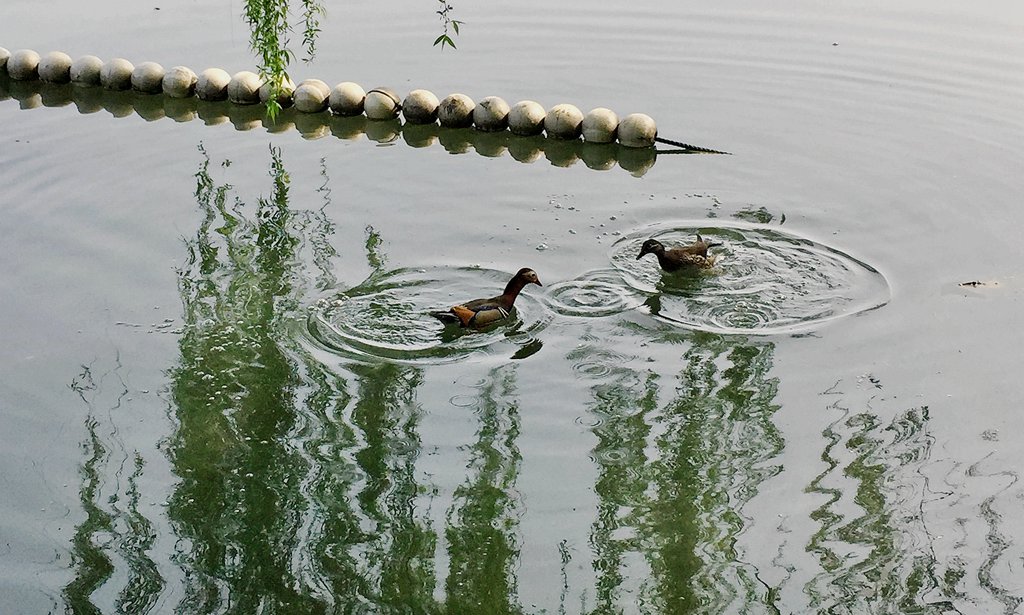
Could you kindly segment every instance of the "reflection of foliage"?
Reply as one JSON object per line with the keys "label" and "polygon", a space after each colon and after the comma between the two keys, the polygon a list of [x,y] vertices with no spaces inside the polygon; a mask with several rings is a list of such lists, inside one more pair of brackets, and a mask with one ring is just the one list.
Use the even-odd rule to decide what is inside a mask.
{"label": "reflection of foliage", "polygon": [[[811,518],[821,523],[821,528],[812,538],[807,550],[817,555],[824,569],[807,588],[816,609],[832,613],[883,612],[943,613],[952,610],[956,579],[963,571],[955,565],[940,573],[921,509],[929,488],[919,470],[929,459],[933,438],[928,432],[929,413],[927,407],[906,410],[886,425],[874,410],[855,413],[835,402],[830,408],[843,414],[822,433],[829,442],[821,457],[829,467],[813,481],[809,490],[828,496],[828,501],[812,513]],[[850,489],[829,485],[839,479],[837,469],[846,478],[855,480],[857,485],[851,500],[863,514],[847,519],[840,511],[849,509]],[[900,481],[899,489],[893,490],[895,471],[917,473],[917,478],[914,482]],[[948,600],[935,600],[943,594]],[[922,545],[919,536],[928,539]]]}
{"label": "reflection of foliage", "polygon": [[[696,598],[710,612],[722,612],[733,602],[748,603],[765,590],[755,572],[739,558],[734,543],[745,525],[739,508],[756,494],[758,485],[781,470],[780,466],[769,462],[783,450],[783,441],[771,418],[778,407],[774,402],[778,382],[769,376],[774,348],[773,344],[736,343],[736,338],[701,336],[683,356],[685,367],[679,378],[678,397],[669,404],[663,424],[664,433],[656,439],[660,458],[649,465],[660,497],[652,503],[641,533],[650,534],[648,543],[659,547],[651,553],[651,566],[657,581],[654,600],[668,612],[680,612],[680,601],[689,602]],[[674,528],[693,526],[697,549],[683,540]],[[725,361],[727,366],[719,371],[719,365]]]}
{"label": "reflection of foliage", "polygon": [[451,562],[447,584],[447,612],[470,615],[501,615],[522,612],[516,603],[515,566],[518,555],[515,533],[517,520],[513,515],[518,503],[512,496],[521,460],[516,442],[519,435],[519,416],[514,394],[516,386],[514,367],[503,367],[492,372],[489,384],[482,389],[478,409],[480,424],[476,442],[469,447],[471,477],[454,492],[456,504],[450,512],[447,533]]}
{"label": "reflection of foliage", "polygon": [[[77,393],[91,410],[85,426],[89,437],[82,445],[88,456],[81,469],[83,482],[80,491],[80,500],[86,517],[77,527],[72,542],[72,558],[76,569],[74,578],[64,589],[64,596],[70,610],[76,613],[100,613],[101,609],[92,603],[91,596],[102,586],[117,576],[115,562],[124,564],[125,570],[120,574],[122,585],[115,602],[118,612],[129,613],[149,612],[153,607],[165,583],[149,553],[155,540],[153,525],[139,510],[141,496],[138,485],[145,463],[137,451],[118,460],[99,435],[100,424],[94,416],[95,400],[106,393],[102,383],[112,374],[117,380],[111,410],[121,407],[127,400],[128,389],[119,372],[121,366],[119,361],[114,370],[96,380],[89,365],[83,366],[83,371],[73,379],[70,388]],[[135,468],[126,481],[124,492],[105,493],[105,470],[113,465],[118,473],[126,464]],[[120,488],[119,481],[115,481],[114,488]]]}
{"label": "reflection of foliage", "polygon": [[370,280],[378,278],[385,274],[386,256],[381,249],[383,241],[379,233],[373,227],[368,225],[365,230],[366,232],[366,239],[365,246],[367,261],[371,269]]}
{"label": "reflection of foliage", "polygon": [[370,366],[351,366],[359,381],[359,391],[349,419],[361,434],[363,445],[353,456],[362,477],[361,488],[347,497],[355,498],[364,517],[365,535],[361,541],[348,540],[338,547],[357,555],[367,584],[362,597],[389,612],[436,612],[432,595],[434,580],[433,557],[437,538],[431,528],[416,517],[416,502],[420,489],[416,479],[415,462],[420,446],[418,431],[420,411],[415,402],[415,392],[423,380],[418,369],[388,364]]}
{"label": "reflection of foliage", "polygon": [[[351,385],[309,355],[287,330],[300,311],[305,285],[304,262],[312,262],[320,271],[320,284],[334,285],[328,268],[334,253],[327,238],[334,229],[323,213],[294,210],[289,205],[289,181],[279,151],[271,149],[271,196],[259,199],[254,214],[230,198],[230,185],[217,185],[210,175],[210,162],[206,154],[197,176],[197,200],[204,217],[198,233],[188,244],[190,259],[179,275],[186,325],[180,342],[181,364],[172,373],[172,395],[180,428],[171,440],[170,457],[181,480],[168,509],[185,549],[178,556],[187,584],[179,609],[185,612],[350,612],[362,605],[389,612],[444,612],[434,599],[436,534],[418,515],[417,501],[425,491],[416,478],[420,411],[414,397],[423,377],[418,369],[389,364],[347,366],[359,388],[350,395]],[[380,235],[367,228],[366,258],[375,270],[385,262]],[[324,206],[330,199],[326,170],[322,168]]]}
{"label": "reflection of foliage", "polygon": [[[271,149],[272,196],[259,199],[254,216],[247,216],[243,202],[229,203],[230,185],[217,186],[210,175],[207,155],[198,171],[196,197],[204,217],[195,238],[188,242],[189,259],[179,275],[185,326],[180,342],[181,364],[172,371],[171,393],[180,427],[171,441],[170,457],[182,482],[171,500],[169,515],[192,548],[180,554],[179,561],[186,570],[187,590],[179,608],[189,612],[205,612],[227,608],[232,612],[256,612],[261,604],[303,612],[319,601],[302,591],[290,558],[301,535],[301,513],[306,505],[299,488],[310,464],[290,442],[289,434],[299,426],[302,385],[300,366],[282,331],[300,303],[303,286],[300,255],[304,233],[314,227],[324,240],[331,230],[313,213],[292,211],[289,206],[289,179],[278,150]],[[306,397],[324,396],[315,390]]]}
{"label": "reflection of foliage", "polygon": [[[745,526],[739,509],[755,495],[759,484],[782,469],[771,461],[784,447],[773,419],[777,382],[768,376],[774,346],[719,336],[699,335],[682,340],[692,344],[683,356],[684,365],[674,399],[659,405],[659,375],[654,372],[638,373],[622,365],[616,354],[606,357],[611,370],[605,381],[594,387],[595,403],[592,412],[603,420],[596,429],[600,442],[594,453],[602,468],[596,491],[601,499],[592,535],[597,554],[594,564],[599,575],[596,614],[620,611],[626,565],[637,566],[633,552],[645,558],[649,570],[631,570],[631,579],[651,578],[641,591],[653,613],[724,612],[733,603],[749,604],[766,591],[753,569],[741,562],[734,544]],[[594,349],[585,348],[581,351],[593,355]]]}
{"label": "reflection of foliage", "polygon": [[100,476],[99,468],[106,456],[106,451],[96,432],[96,421],[90,417],[88,424],[89,439],[86,445],[91,454],[82,468],[83,482],[80,492],[80,499],[87,518],[77,528],[72,541],[72,552],[77,568],[76,576],[67,586],[64,591],[67,602],[76,613],[100,613],[99,609],[92,604],[89,597],[99,587],[114,573],[114,567],[112,561],[101,546],[94,544],[92,540],[94,535],[111,532],[113,525],[113,517],[99,506]]}
{"label": "reflection of foliage", "polygon": [[[592,533],[592,540],[596,551],[593,565],[597,574],[597,613],[617,613],[616,603],[623,598],[624,560],[627,553],[639,551],[641,547],[638,541],[614,538],[630,521],[624,513],[644,504],[647,484],[640,479],[639,468],[645,461],[644,449],[651,430],[648,420],[657,412],[657,376],[650,372],[642,380],[628,368],[620,367],[614,371],[610,381],[594,387],[596,402],[591,411],[603,419],[603,423],[597,430],[600,441],[595,452],[602,469],[594,490],[600,497],[597,514]],[[692,534],[681,527],[676,529],[677,535]],[[581,349],[589,354],[594,350],[585,347]]]}

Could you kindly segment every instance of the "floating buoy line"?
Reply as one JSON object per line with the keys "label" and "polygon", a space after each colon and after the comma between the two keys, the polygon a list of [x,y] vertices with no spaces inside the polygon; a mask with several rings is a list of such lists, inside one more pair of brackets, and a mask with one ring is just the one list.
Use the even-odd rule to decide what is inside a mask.
{"label": "floating buoy line", "polygon": [[[727,153],[658,137],[656,124],[650,116],[635,112],[620,119],[612,110],[598,107],[585,114],[574,105],[562,103],[545,110],[538,102],[524,100],[510,105],[500,97],[490,96],[477,101],[457,92],[441,99],[428,90],[415,89],[402,98],[392,89],[382,86],[365,91],[358,83],[342,82],[332,87],[320,79],[307,79],[296,85],[287,79],[279,85],[277,102],[283,108],[274,122],[258,116],[264,115],[260,107],[256,113],[234,113],[214,104],[224,118],[239,127],[239,117],[249,129],[261,124],[275,133],[293,123],[306,137],[316,137],[304,115],[312,117],[334,134],[335,117],[340,120],[340,129],[360,134],[358,118],[366,118],[361,131],[379,142],[403,136],[409,142],[437,137],[444,144],[443,133],[470,131],[492,136],[490,155],[486,140],[462,135],[449,141],[467,140],[475,147],[478,140],[484,145],[484,154],[494,156],[493,146],[513,149],[511,136],[524,138],[529,145],[520,148],[524,161],[531,161],[540,156],[529,152],[534,149],[570,160],[575,155],[594,168],[607,168],[609,158],[613,162],[632,159],[633,174],[652,165],[655,153]],[[83,90],[116,93],[134,91],[146,95],[164,94],[167,115],[181,122],[197,115],[210,124],[215,111],[188,102],[227,103],[240,109],[266,103],[273,94],[272,88],[253,71],[242,71],[233,75],[214,67],[197,74],[187,67],[176,66],[166,70],[154,61],[135,65],[120,57],[105,62],[90,54],[74,60],[67,53],[53,51],[42,55],[28,48],[12,52],[0,47],[0,78],[7,74],[9,95],[18,98],[19,86],[40,82],[43,90],[48,85],[86,86],[70,88],[63,97],[51,88],[50,104],[89,101]],[[655,143],[670,145],[676,150],[655,150]]]}

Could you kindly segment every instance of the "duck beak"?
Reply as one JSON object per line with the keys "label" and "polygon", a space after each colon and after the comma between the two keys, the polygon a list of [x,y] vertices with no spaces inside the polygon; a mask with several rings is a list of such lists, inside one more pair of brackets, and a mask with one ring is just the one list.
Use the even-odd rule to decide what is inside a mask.
{"label": "duck beak", "polygon": [[648,253],[645,249],[642,249],[638,255],[637,254],[636,260],[639,260]]}
{"label": "duck beak", "polygon": [[543,286],[539,279],[540,278],[535,278],[533,282],[534,283],[537,285],[542,287]]}

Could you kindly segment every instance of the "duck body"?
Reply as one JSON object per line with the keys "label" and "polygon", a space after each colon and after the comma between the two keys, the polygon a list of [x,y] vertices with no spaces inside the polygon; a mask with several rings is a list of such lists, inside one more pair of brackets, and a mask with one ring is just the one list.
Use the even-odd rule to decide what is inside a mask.
{"label": "duck body", "polygon": [[654,239],[649,239],[644,242],[638,255],[637,260],[648,254],[655,254],[662,269],[669,272],[673,272],[688,269],[710,268],[717,260],[717,256],[708,254],[709,248],[723,245],[719,243],[705,241],[698,233],[696,242],[685,246],[674,248],[667,248],[660,242]]}
{"label": "duck body", "polygon": [[537,275],[532,269],[523,268],[509,281],[502,294],[491,298],[473,300],[453,306],[448,311],[433,311],[429,314],[447,324],[457,324],[461,327],[480,328],[507,318],[513,309],[514,303],[519,294],[527,284],[534,284],[542,286]]}

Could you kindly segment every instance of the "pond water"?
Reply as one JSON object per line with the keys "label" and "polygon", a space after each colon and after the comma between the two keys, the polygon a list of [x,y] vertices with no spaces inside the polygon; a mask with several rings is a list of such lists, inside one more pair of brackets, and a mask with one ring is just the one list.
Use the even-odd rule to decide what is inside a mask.
{"label": "pond water", "polygon": [[[458,51],[430,47],[440,30],[433,2],[330,4],[314,62],[296,64],[293,77],[483,96],[650,114],[663,136],[732,154],[675,155],[286,113],[268,129],[259,110],[0,80],[0,173],[4,266],[0,275],[0,613],[1017,613],[1024,607],[1024,415],[1020,411],[1024,242],[1024,5],[1014,2],[750,2],[535,3],[503,5],[455,4]],[[177,4],[7,0],[0,9],[0,46],[238,71],[254,67],[240,4],[208,0]],[[509,322],[474,333],[446,329],[426,312],[498,291],[520,267],[535,268],[544,285],[526,287]],[[644,239],[683,244],[698,234],[721,243],[712,269],[661,275],[653,257],[635,258]]]}

